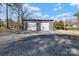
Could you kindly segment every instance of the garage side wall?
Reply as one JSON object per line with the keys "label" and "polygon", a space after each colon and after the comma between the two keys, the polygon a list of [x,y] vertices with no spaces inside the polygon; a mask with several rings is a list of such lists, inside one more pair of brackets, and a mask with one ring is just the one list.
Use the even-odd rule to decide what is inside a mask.
{"label": "garage side wall", "polygon": [[49,24],[50,31],[51,30],[53,30],[53,21],[49,21],[50,26]]}

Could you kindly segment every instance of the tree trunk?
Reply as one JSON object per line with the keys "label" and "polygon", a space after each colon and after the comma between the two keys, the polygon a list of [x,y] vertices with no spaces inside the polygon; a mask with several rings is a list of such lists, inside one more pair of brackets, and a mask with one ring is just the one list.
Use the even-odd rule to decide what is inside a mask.
{"label": "tree trunk", "polygon": [[22,28],[24,31],[24,24],[23,20],[23,16],[22,14],[21,19]]}
{"label": "tree trunk", "polygon": [[7,27],[9,29],[8,17],[8,3],[6,3],[6,15]]}

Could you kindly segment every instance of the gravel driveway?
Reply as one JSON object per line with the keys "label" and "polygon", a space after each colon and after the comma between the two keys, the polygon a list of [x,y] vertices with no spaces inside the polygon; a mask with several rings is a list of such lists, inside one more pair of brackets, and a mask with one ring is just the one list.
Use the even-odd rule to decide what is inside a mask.
{"label": "gravel driveway", "polygon": [[60,34],[59,32],[53,31],[48,32],[50,31],[46,32],[40,32],[26,33],[22,34],[24,33],[20,34],[13,34],[7,35],[3,36],[5,35],[0,35],[0,55],[3,56],[73,56],[71,55],[75,56],[79,55],[79,37],[66,35]]}

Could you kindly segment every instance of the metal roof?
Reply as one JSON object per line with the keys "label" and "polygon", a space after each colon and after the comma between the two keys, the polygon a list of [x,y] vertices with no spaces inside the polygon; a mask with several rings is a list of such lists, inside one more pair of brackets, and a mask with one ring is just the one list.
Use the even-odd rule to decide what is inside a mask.
{"label": "metal roof", "polygon": [[51,19],[25,19],[22,21],[54,21]]}

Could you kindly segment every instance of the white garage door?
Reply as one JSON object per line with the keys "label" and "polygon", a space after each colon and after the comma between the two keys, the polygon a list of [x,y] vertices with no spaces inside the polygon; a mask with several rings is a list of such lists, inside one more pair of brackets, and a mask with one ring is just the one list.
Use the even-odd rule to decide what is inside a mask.
{"label": "white garage door", "polygon": [[36,23],[32,22],[30,23],[28,23],[28,30],[36,30]]}
{"label": "white garage door", "polygon": [[41,30],[47,31],[48,29],[49,31],[49,23],[41,23]]}

